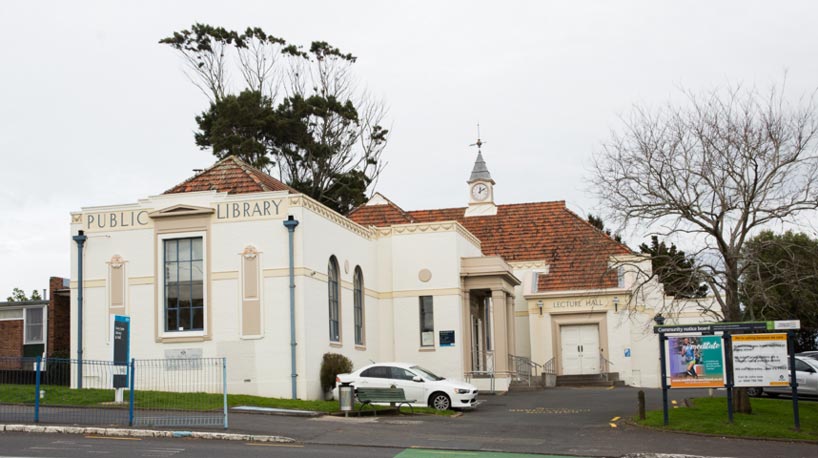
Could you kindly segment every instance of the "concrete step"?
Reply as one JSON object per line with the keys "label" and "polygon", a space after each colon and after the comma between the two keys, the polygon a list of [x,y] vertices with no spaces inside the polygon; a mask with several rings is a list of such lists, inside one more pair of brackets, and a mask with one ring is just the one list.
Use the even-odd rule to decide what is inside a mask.
{"label": "concrete step", "polygon": [[538,385],[534,385],[528,386],[527,384],[517,385],[509,385],[509,392],[530,392],[541,391],[545,390],[545,387]]}
{"label": "concrete step", "polygon": [[[605,374],[584,374],[582,375],[558,375],[558,379],[569,381],[574,380],[590,380],[594,379],[605,378]],[[607,380],[619,380],[619,376],[618,372],[612,372],[607,374]]]}
{"label": "concrete step", "polygon": [[624,381],[619,380],[619,373],[609,373],[607,378],[602,374],[570,375],[565,375],[557,376],[556,385],[559,386],[594,386],[605,387],[624,386]]}
{"label": "concrete step", "polygon": [[510,383],[509,387],[509,391],[519,392],[523,392],[540,391],[545,389],[541,382],[541,378],[531,379],[531,385],[526,381],[522,381],[514,380]]}

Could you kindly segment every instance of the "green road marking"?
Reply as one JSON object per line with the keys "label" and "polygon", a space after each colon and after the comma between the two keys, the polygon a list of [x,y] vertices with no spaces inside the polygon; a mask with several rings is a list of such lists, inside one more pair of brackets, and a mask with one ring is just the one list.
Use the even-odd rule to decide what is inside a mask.
{"label": "green road marking", "polygon": [[495,452],[463,451],[447,450],[440,450],[420,449],[414,448],[412,449],[407,449],[396,455],[394,458],[434,458],[438,457],[453,458],[579,458],[575,456],[571,457],[560,455],[542,455]]}

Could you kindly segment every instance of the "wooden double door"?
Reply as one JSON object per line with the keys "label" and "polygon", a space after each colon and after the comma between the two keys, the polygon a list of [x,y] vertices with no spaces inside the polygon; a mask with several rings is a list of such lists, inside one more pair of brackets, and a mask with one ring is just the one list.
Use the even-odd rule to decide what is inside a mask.
{"label": "wooden double door", "polygon": [[560,325],[561,358],[562,375],[600,374],[600,359],[599,328],[598,324],[580,324],[578,325]]}

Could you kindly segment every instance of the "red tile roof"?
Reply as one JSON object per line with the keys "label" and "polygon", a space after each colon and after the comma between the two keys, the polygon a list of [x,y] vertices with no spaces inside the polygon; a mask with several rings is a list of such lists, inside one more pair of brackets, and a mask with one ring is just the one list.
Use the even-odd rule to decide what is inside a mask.
{"label": "red tile roof", "polygon": [[[465,217],[465,208],[405,211],[387,199],[388,204],[361,206],[350,213],[349,218],[362,225],[383,227],[398,224],[450,221],[458,221],[481,241],[482,252],[486,255],[500,255],[508,262],[521,261],[545,261],[549,266],[549,274],[539,275],[538,290],[547,291],[609,288],[617,285],[616,273],[607,268],[610,256],[632,253],[626,246],[615,241],[566,208],[564,201],[497,205],[497,215]],[[166,194],[214,190],[231,194],[277,191],[299,192],[280,181],[230,155],[206,170],[165,192]]]}
{"label": "red tile roof", "polygon": [[225,192],[229,194],[235,194],[276,191],[288,191],[293,194],[299,192],[265,173],[253,167],[234,156],[228,156],[204,171],[164,192],[166,194],[205,191],[213,190],[219,192]]}
{"label": "red tile roof", "polygon": [[363,225],[386,226],[397,224],[449,221],[458,221],[480,240],[483,254],[502,256],[507,262],[522,261],[545,261],[549,266],[549,274],[539,276],[538,290],[547,291],[609,288],[617,286],[617,275],[608,268],[609,256],[632,253],[626,246],[617,242],[566,208],[564,201],[554,201],[503,205],[497,205],[497,215],[465,217],[465,208],[410,211],[406,212],[393,204],[362,206],[352,211],[349,216],[354,221]]}

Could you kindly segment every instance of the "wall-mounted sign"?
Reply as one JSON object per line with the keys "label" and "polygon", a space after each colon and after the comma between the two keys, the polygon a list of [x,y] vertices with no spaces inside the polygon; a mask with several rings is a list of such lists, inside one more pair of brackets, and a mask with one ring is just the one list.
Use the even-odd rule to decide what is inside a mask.
{"label": "wall-mounted sign", "polygon": [[113,231],[134,229],[153,228],[153,221],[148,215],[151,210],[143,209],[137,210],[130,210],[77,214],[73,215],[72,222],[82,224],[82,229],[88,232]]}
{"label": "wall-mounted sign", "polygon": [[450,347],[454,346],[455,342],[455,332],[456,331],[452,330],[439,331],[439,346],[444,347]]}
{"label": "wall-mounted sign", "polygon": [[283,218],[287,213],[287,201],[279,198],[277,199],[271,199],[229,202],[215,204],[215,222],[224,222],[238,220],[260,219]]}
{"label": "wall-mounted sign", "polygon": [[667,373],[670,379],[670,388],[713,388],[724,387],[725,381],[724,349],[722,336],[680,336],[678,337],[669,337],[666,342],[667,366]]}
{"label": "wall-mounted sign", "polygon": [[586,308],[606,308],[609,304],[607,298],[592,297],[594,298],[578,299],[557,300],[550,303],[550,307],[556,310],[563,309]]}
{"label": "wall-mounted sign", "polygon": [[789,385],[789,378],[787,344],[787,336],[784,332],[777,334],[760,334],[732,335],[733,378],[736,387],[754,387],[785,386]]}
{"label": "wall-mounted sign", "polygon": [[430,346],[428,347],[434,346],[434,332],[432,331],[426,331],[421,333],[421,345],[425,347]]}

